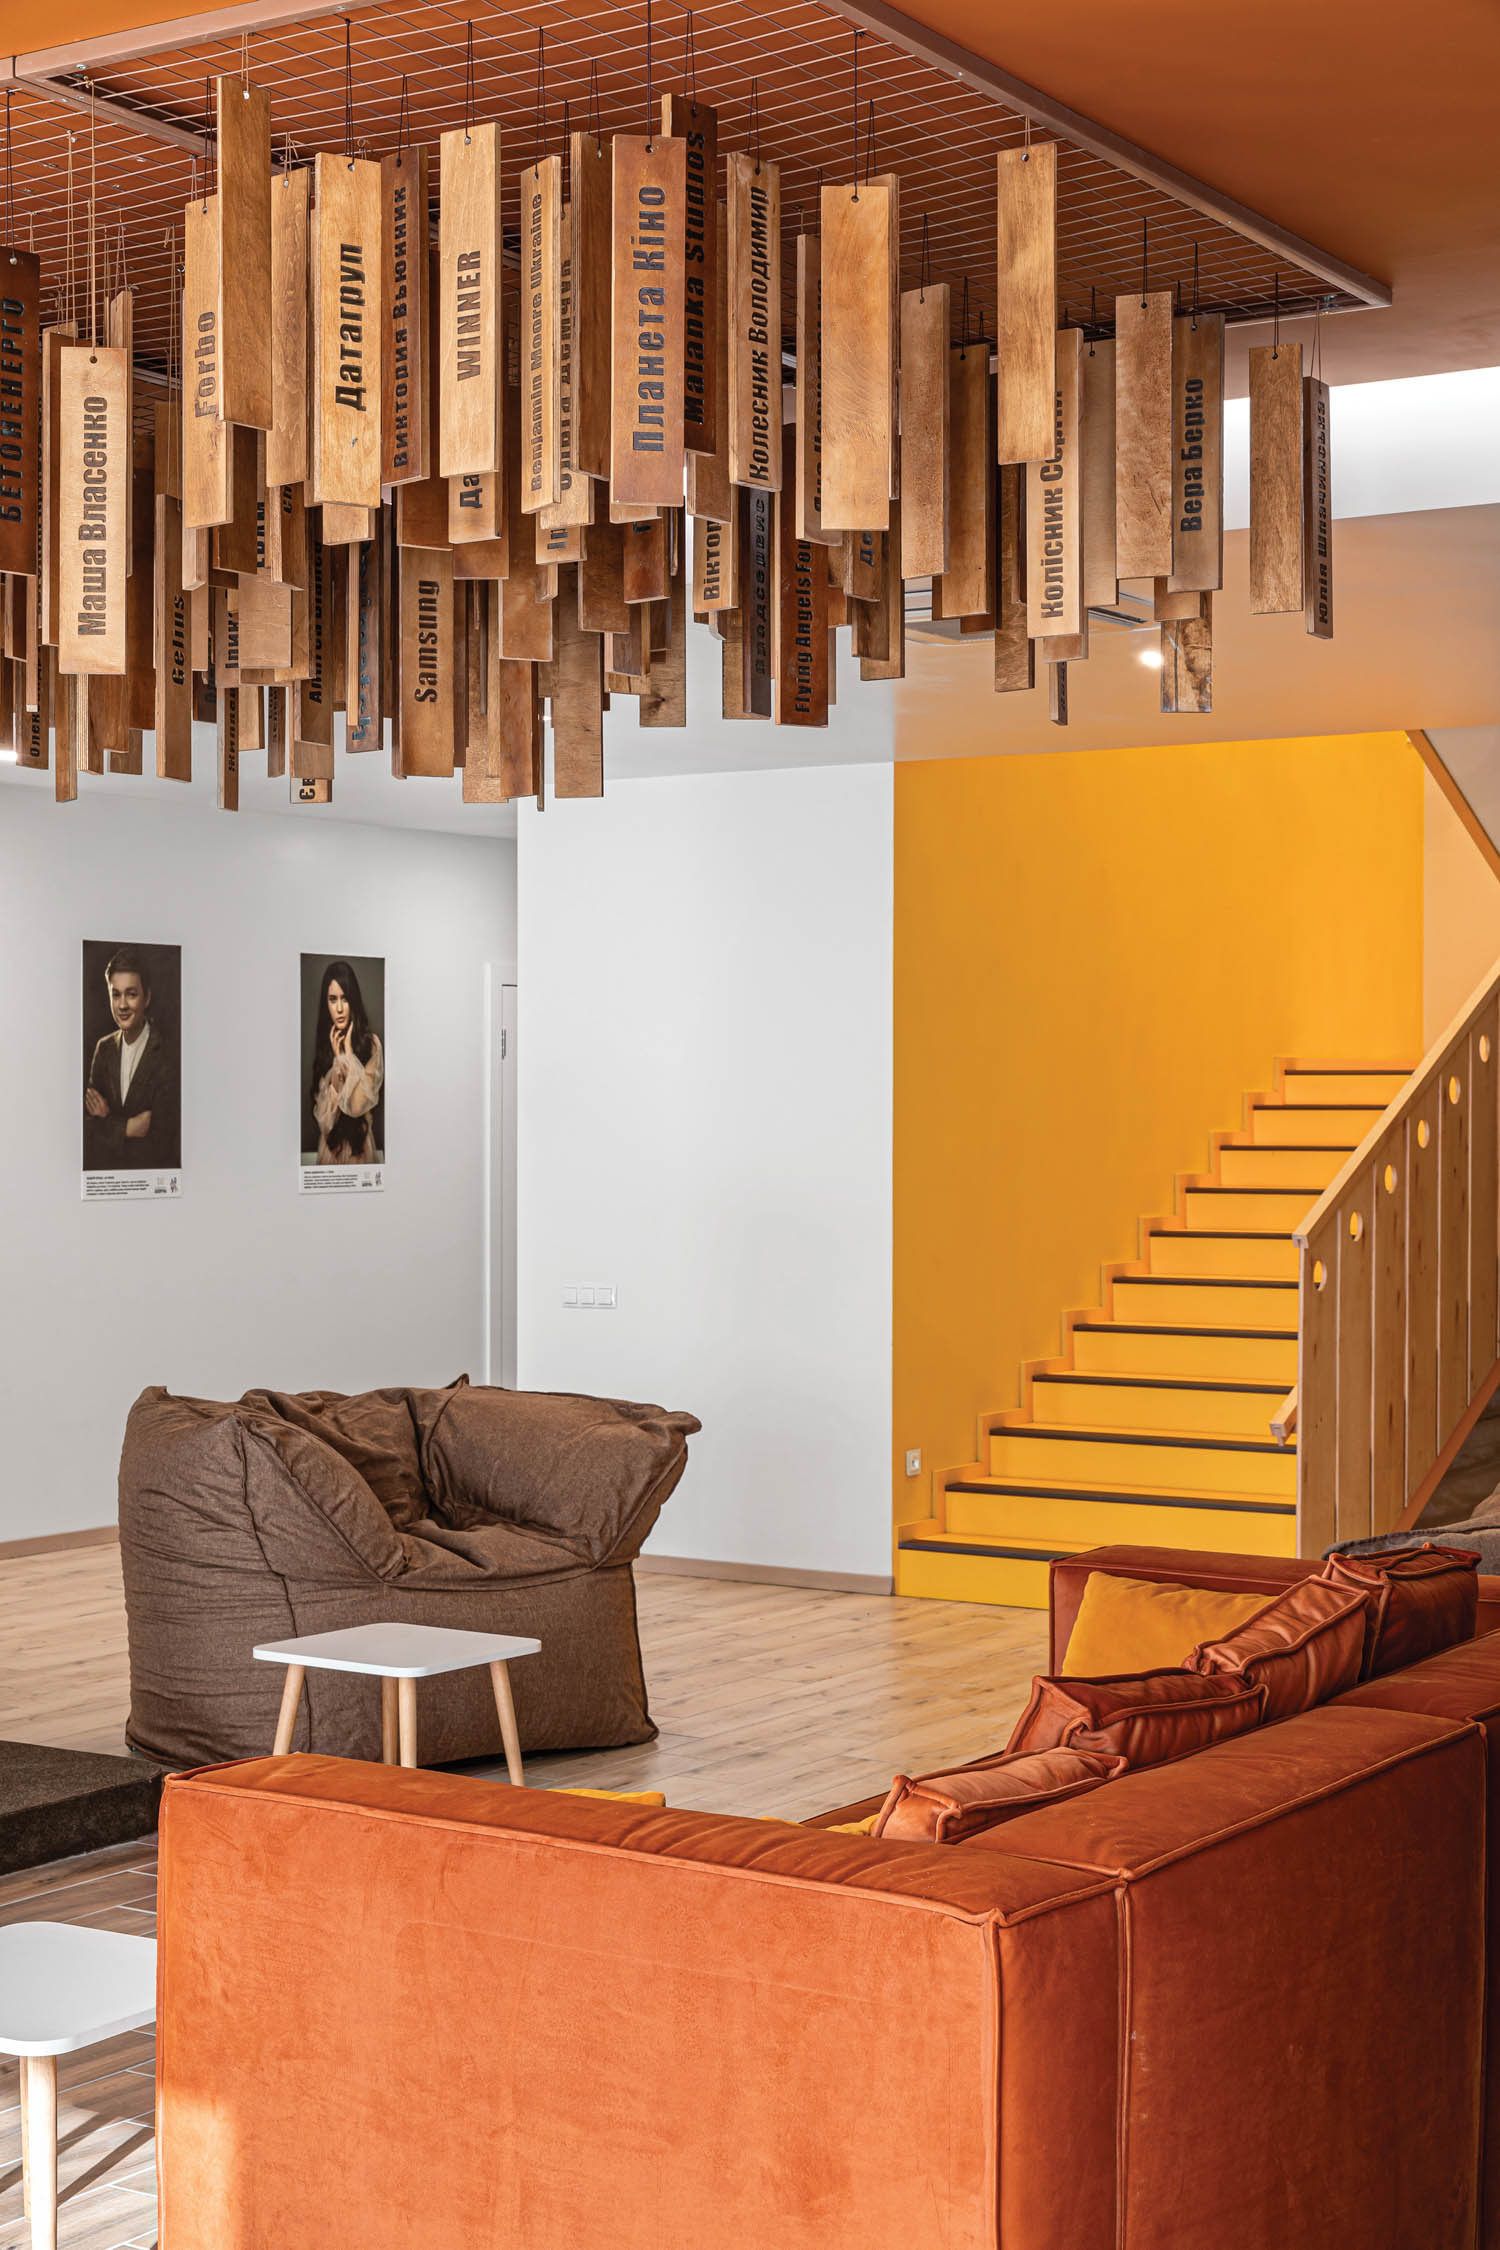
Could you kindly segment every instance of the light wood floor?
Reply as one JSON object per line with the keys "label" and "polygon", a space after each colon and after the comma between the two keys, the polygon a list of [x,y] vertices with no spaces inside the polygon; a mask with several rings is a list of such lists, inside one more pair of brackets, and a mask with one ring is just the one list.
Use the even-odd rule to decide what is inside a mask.
{"label": "light wood floor", "polygon": [[[531,1785],[662,1789],[672,1805],[799,1818],[886,1787],[894,1771],[928,1771],[999,1748],[1046,1656],[1046,1618],[1037,1612],[816,1592],[727,1581],[650,1575],[639,1580],[641,1635],[659,1741],[641,1748],[527,1761]],[[0,1738],[106,1751],[121,1751],[129,1687],[118,1551],[102,1546],[0,1563]],[[152,2129],[153,2040],[145,2032],[77,2056],[59,2070],[60,2250],[147,2250],[156,2243]],[[154,1929],[155,1863],[150,1846],[129,1846],[0,1879],[0,1920],[75,1920],[148,1933]],[[30,2235],[21,2216],[18,2099],[13,2065],[0,2058],[0,2250],[27,2250]]]}

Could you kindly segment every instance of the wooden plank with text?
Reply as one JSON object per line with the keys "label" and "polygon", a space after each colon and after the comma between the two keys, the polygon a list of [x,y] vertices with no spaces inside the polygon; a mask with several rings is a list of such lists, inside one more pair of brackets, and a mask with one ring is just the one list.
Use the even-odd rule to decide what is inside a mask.
{"label": "wooden plank with text", "polygon": [[713,372],[716,392],[715,428],[716,442],[713,453],[686,452],[685,505],[692,516],[727,523],[735,516],[734,491],[729,474],[729,386],[727,341],[728,319],[728,243],[726,206],[720,201],[716,213],[717,355]]}
{"label": "wooden plank with text", "polygon": [[576,594],[564,580],[558,601],[554,649],[551,703],[554,750],[554,792],[557,798],[598,797],[604,793],[602,641],[599,636],[578,627]]}
{"label": "wooden plank with text", "polygon": [[787,429],[784,440],[787,454],[783,486],[776,500],[778,621],[777,698],[776,718],[781,726],[826,727],[828,716],[828,577],[826,548],[798,536],[793,430]]}
{"label": "wooden plank with text", "polygon": [[266,479],[270,486],[302,485],[309,471],[309,262],[311,169],[283,170],[271,191],[271,421],[266,440]]}
{"label": "wooden plank with text", "polygon": [[1174,414],[1172,368],[1173,321],[1171,292],[1159,291],[1145,295],[1135,292],[1116,298],[1116,567],[1120,578],[1170,576],[1173,569]]}
{"label": "wooden plank with text", "polygon": [[59,376],[62,350],[76,335],[76,323],[50,325],[43,333],[42,382],[41,566],[40,636],[44,644],[56,645],[58,634],[58,613],[60,480],[59,465],[61,436]]}
{"label": "wooden plank with text", "polygon": [[346,746],[351,753],[379,750],[383,741],[381,689],[382,675],[382,640],[385,629],[383,610],[383,539],[378,536],[351,550],[347,628],[348,632]]}
{"label": "wooden plank with text", "polygon": [[520,334],[522,440],[521,459],[523,513],[532,514],[556,504],[562,493],[562,158],[558,156],[538,159],[523,169],[518,182],[521,257]]}
{"label": "wooden plank with text", "polygon": [[[579,403],[577,392],[577,325],[572,276],[572,224],[570,207],[564,206],[561,230],[559,357],[559,500],[537,512],[539,536],[563,530],[575,533],[594,522],[594,482],[580,467],[576,453]],[[582,541],[569,559],[579,560]]]}
{"label": "wooden plank with text", "polygon": [[268,431],[273,425],[272,197],[269,92],[238,76],[220,76],[215,79],[218,335],[221,357],[221,413],[226,422]]}
{"label": "wooden plank with text", "polygon": [[794,421],[796,444],[794,464],[798,536],[827,545],[839,543],[840,533],[825,529],[822,520],[822,387],[821,364],[822,318],[821,239],[815,235],[799,234],[797,240]]}
{"label": "wooden plank with text", "polygon": [[[738,607],[739,596],[735,524],[720,524],[715,519],[693,519],[693,610],[702,615]],[[825,584],[827,575],[825,563],[823,570]]]}
{"label": "wooden plank with text", "polygon": [[495,474],[502,466],[501,422],[504,386],[501,274],[503,259],[501,214],[500,127],[490,121],[441,135],[441,196],[439,237],[438,354],[439,475]]}
{"label": "wooden plank with text", "polygon": [[782,475],[781,263],[781,205],[779,165],[738,151],[727,158],[726,271],[728,434],[728,472],[732,484],[777,489]]}
{"label": "wooden plank with text", "polygon": [[1075,327],[1058,331],[1055,344],[1056,385],[1053,458],[1030,464],[1027,470],[1027,539],[1028,635],[1034,640],[1080,636],[1085,630],[1082,494],[1083,331]]}
{"label": "wooden plank with text", "polygon": [[1163,623],[1161,631],[1161,709],[1164,714],[1212,714],[1212,593],[1204,593],[1201,615]]}
{"label": "wooden plank with text", "polygon": [[617,134],[612,142],[611,355],[610,490],[612,506],[650,508],[680,504],[684,487],[684,277],[685,149],[682,142]]}
{"label": "wooden plank with text", "polygon": [[[741,703],[746,716],[772,717],[776,646],[775,565],[771,495],[762,486],[745,487],[741,495],[741,559],[740,648],[742,668]],[[726,611],[721,613],[726,620],[737,613]]]}
{"label": "wooden plank with text", "polygon": [[576,416],[574,446],[578,470],[591,477],[607,478],[610,468],[612,252],[611,152],[590,131],[570,135],[569,266],[574,312]]}
{"label": "wooden plank with text", "polygon": [[951,455],[949,567],[933,587],[933,616],[944,619],[984,616],[992,611],[994,599],[994,496],[992,410],[993,387],[990,380],[988,346],[982,342],[950,350],[948,363]]}
{"label": "wooden plank with text", "polygon": [[686,571],[679,555],[678,567],[674,570],[668,603],[661,605],[658,613],[666,616],[666,646],[653,655],[649,681],[639,700],[639,724],[644,728],[675,728],[687,726],[687,652]]}
{"label": "wooden plank with text", "polygon": [[1055,144],[1038,142],[1026,148],[1001,150],[997,156],[997,458],[1001,465],[1049,459],[1055,429],[1053,349],[1057,324],[1056,287],[1057,184]]}
{"label": "wooden plank with text", "polygon": [[950,443],[949,340],[951,321],[950,292],[946,282],[906,292],[901,298],[900,415],[902,526],[906,576],[940,576],[948,569],[950,557]]}
{"label": "wooden plank with text", "polygon": [[1304,488],[1305,402],[1301,344],[1252,347],[1249,354],[1250,433],[1250,607],[1256,615],[1305,610]]}
{"label": "wooden plank with text", "polygon": [[718,445],[719,365],[723,347],[719,277],[720,238],[717,223],[718,125],[717,112],[685,95],[668,94],[662,97],[662,132],[682,140],[685,152],[684,259],[684,443],[688,452],[713,455]]}
{"label": "wooden plank with text", "polygon": [[1173,466],[1174,567],[1167,586],[1170,592],[1219,590],[1223,582],[1223,442],[1225,322],[1222,315],[1199,314],[1180,315],[1173,322],[1172,367],[1174,427]]}
{"label": "wooden plank with text", "polygon": [[822,521],[845,530],[886,529],[892,489],[891,464],[895,433],[895,388],[892,375],[896,311],[891,285],[893,198],[887,182],[869,179],[856,188],[835,186],[822,189],[821,309]]}
{"label": "wooden plank with text", "polygon": [[1308,635],[1325,639],[1333,637],[1333,529],[1331,483],[1331,404],[1329,386],[1316,377],[1304,377],[1304,499],[1305,625]]}
{"label": "wooden plank with text", "polygon": [[197,197],[188,204],[184,213],[183,270],[183,335],[184,393],[183,518],[186,531],[220,525],[231,518],[229,427],[223,418],[221,380],[222,357],[218,332],[218,231],[214,197]]}
{"label": "wooden plank with text", "polygon": [[35,256],[11,246],[0,260],[0,443],[0,571],[21,576],[37,573],[40,536],[41,409],[42,351],[39,299],[39,262]]}
{"label": "wooden plank with text", "polygon": [[123,675],[126,666],[127,490],[132,471],[131,435],[128,423],[128,372],[124,352],[71,343],[62,350],[59,373],[60,477],[59,666],[65,673]]}
{"label": "wooden plank with text", "polygon": [[897,680],[905,677],[905,618],[902,527],[903,509],[901,501],[892,501],[888,530],[881,542],[881,616],[875,642],[884,653],[860,657],[862,680]]}
{"label": "wooden plank with text", "polygon": [[383,378],[381,365],[383,216],[381,168],[376,162],[320,152],[316,160],[315,294],[313,384],[315,490],[311,496],[328,505],[372,508],[380,505],[382,464],[381,409]]}
{"label": "wooden plank with text", "polygon": [[1026,579],[1026,489],[1028,469],[1017,463],[1000,468],[996,491],[997,534],[995,546],[995,610],[993,683],[996,693],[1026,692],[1035,686],[1035,647],[1028,634]]}
{"label": "wooden plank with text", "polygon": [[454,618],[452,553],[446,549],[420,550],[404,549],[400,577],[400,645],[401,745],[404,773],[409,776],[449,777],[454,771]]}
{"label": "wooden plank with text", "polygon": [[1083,354],[1083,420],[1081,462],[1083,523],[1084,599],[1087,607],[1114,607],[1120,598],[1116,558],[1115,446],[1115,347],[1112,340],[1090,340]]}
{"label": "wooden plank with text", "polygon": [[[427,402],[429,431],[428,444],[429,474],[424,478],[395,485],[394,534],[396,545],[432,548],[449,544],[449,484],[437,467],[441,446],[438,384],[429,383]],[[429,365],[435,367],[440,357],[439,310],[440,293],[438,251],[431,250],[429,262]]]}
{"label": "wooden plank with text", "polygon": [[408,147],[382,159],[382,295],[386,324],[382,369],[382,480],[387,486],[422,481],[432,472],[429,399],[432,385],[430,287],[430,191],[427,149]]}

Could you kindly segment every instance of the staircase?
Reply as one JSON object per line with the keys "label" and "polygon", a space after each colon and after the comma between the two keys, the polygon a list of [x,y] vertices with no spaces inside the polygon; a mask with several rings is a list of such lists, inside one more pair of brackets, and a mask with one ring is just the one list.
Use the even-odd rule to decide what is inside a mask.
{"label": "staircase", "polygon": [[1022,1408],[985,1417],[979,1461],[937,1476],[933,1519],[899,1527],[897,1588],[903,1593],[1045,1608],[1049,1561],[1057,1555],[1117,1542],[1283,1556],[1297,1553],[1296,1441],[1280,1442],[1270,1427],[1298,1379],[1299,1257],[1293,1231],[1409,1079],[1408,1067],[1298,1062],[1278,1064],[1274,1091],[1245,1097],[1243,1129],[1213,1135],[1211,1172],[1177,1177],[1175,1215],[1142,1220],[1138,1261],[1104,1267],[1104,1308],[1065,1314],[1063,1356],[1024,1365]]}

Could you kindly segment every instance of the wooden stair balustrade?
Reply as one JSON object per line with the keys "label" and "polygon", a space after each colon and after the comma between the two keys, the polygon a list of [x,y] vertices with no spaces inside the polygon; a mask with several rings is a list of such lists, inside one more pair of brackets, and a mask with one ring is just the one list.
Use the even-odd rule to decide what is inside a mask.
{"label": "wooden stair balustrade", "polygon": [[[1305,1498],[1309,1458],[1287,1398],[1300,1381],[1307,1428],[1306,1290],[1299,1244],[1313,1216],[1341,1192],[1413,1085],[1406,1065],[1297,1061],[1278,1064],[1274,1091],[1246,1096],[1242,1129],[1213,1135],[1210,1172],[1178,1176],[1172,1215],[1142,1219],[1138,1260],[1104,1268],[1104,1307],[1065,1314],[1062,1356],[1025,1364],[1022,1407],[985,1417],[978,1460],[937,1477],[934,1517],[898,1531],[899,1591],[1042,1608],[1051,1558],[1094,1545],[1122,1542],[1278,1556],[1319,1550],[1334,1536]],[[1490,1360],[1496,1346],[1493,1081],[1490,1088]],[[1325,1476],[1326,1430],[1318,1432],[1317,1475]],[[1337,1273],[1337,1257],[1324,1245],[1323,1267]]]}

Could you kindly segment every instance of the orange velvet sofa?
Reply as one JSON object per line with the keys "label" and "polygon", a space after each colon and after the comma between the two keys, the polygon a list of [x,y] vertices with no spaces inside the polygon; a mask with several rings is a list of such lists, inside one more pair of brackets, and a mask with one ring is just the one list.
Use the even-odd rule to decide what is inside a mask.
{"label": "orange velvet sofa", "polygon": [[[159,2057],[160,2250],[919,2250],[1471,2250],[1500,2244],[1483,2199],[1485,2030],[1497,1983],[1485,1939],[1493,1716],[1500,1711],[1500,1635],[1286,1720],[951,1846],[900,1844],[703,1813],[635,1807],[320,1757],[269,1758],[169,1779],[163,1808]],[[1149,1552],[1121,1548],[1071,1565],[1151,1576]],[[1057,1618],[1065,1642],[1077,1589],[1059,1570]]]}

